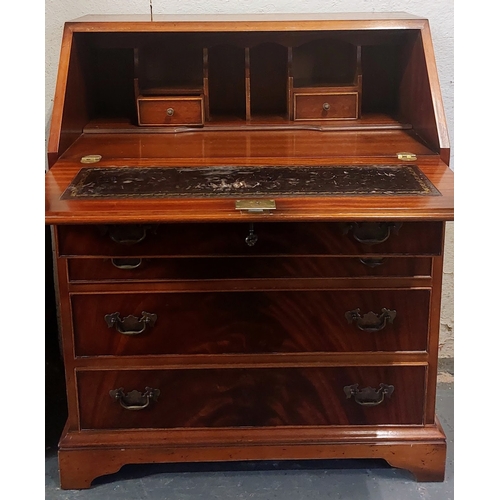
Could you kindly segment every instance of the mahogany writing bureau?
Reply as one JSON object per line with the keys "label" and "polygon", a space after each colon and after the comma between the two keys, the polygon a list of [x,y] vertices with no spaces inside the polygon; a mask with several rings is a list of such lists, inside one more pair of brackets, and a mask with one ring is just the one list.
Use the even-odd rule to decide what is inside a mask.
{"label": "mahogany writing bureau", "polygon": [[450,150],[428,21],[409,14],[365,14],[245,16],[86,17],[65,24],[48,149],[49,169],[46,175],[46,223],[52,225],[61,336],[65,367],[69,417],[58,448],[62,488],[87,488],[95,477],[115,472],[128,463],[336,458],[382,458],[394,466],[408,469],[421,481],[443,481],[447,442],[435,414],[440,305],[445,222],[453,219],[453,176],[449,166]]}

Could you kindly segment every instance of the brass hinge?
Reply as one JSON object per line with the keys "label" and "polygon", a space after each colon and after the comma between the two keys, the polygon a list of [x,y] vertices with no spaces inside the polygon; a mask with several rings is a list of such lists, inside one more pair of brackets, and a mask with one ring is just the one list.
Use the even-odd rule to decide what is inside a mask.
{"label": "brass hinge", "polygon": [[408,152],[399,152],[401,153],[397,153],[397,157],[399,160],[408,161],[413,161],[417,160],[417,158],[416,154]]}
{"label": "brass hinge", "polygon": [[276,205],[275,200],[263,199],[251,199],[247,200],[237,200],[235,204],[235,209],[249,213],[264,213],[276,209]]}

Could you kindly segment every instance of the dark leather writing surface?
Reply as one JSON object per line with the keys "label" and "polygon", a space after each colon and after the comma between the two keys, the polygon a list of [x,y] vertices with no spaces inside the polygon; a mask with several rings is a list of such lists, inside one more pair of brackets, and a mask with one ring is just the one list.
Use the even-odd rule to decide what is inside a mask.
{"label": "dark leather writing surface", "polygon": [[441,195],[438,191],[417,166],[410,165],[396,166],[372,165],[368,166],[334,165],[308,167],[303,166],[295,167],[273,166],[251,167],[222,166],[218,167],[146,167],[124,167],[82,168],[63,194],[61,199],[110,198],[194,198],[292,196],[347,196],[386,195],[390,196],[405,195]]}

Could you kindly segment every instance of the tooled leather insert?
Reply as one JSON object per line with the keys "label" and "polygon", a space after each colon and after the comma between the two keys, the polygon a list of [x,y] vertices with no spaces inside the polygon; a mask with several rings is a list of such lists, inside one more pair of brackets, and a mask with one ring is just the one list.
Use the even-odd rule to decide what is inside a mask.
{"label": "tooled leather insert", "polygon": [[268,166],[246,167],[229,166],[209,167],[92,167],[82,168],[62,195],[60,199],[129,198],[202,198],[290,196],[355,196],[442,195],[416,165],[393,166],[379,165],[360,166],[346,165],[325,165],[312,167],[300,166]]}

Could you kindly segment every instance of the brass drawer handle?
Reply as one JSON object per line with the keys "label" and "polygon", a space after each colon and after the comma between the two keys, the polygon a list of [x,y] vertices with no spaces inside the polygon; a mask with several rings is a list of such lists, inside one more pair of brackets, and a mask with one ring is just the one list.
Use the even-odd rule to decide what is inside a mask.
{"label": "brass drawer handle", "polygon": [[378,315],[371,311],[361,316],[359,308],[354,310],[345,312],[345,316],[349,324],[354,322],[360,330],[367,332],[376,332],[382,330],[386,326],[388,322],[392,324],[396,315],[396,311],[383,308],[382,307],[381,314]]}
{"label": "brass drawer handle", "polygon": [[115,389],[109,392],[111,398],[119,402],[124,409],[133,411],[142,410],[148,407],[152,401],[157,402],[160,392],[159,390],[146,387],[144,393],[134,390],[128,393],[125,393],[123,388]]}
{"label": "brass drawer handle", "polygon": [[153,327],[157,319],[157,315],[153,313],[148,313],[143,311],[140,319],[131,315],[127,316],[122,319],[120,317],[120,313],[116,312],[111,314],[107,314],[104,318],[109,328],[114,327],[120,334],[127,335],[137,335],[143,333],[148,325]]}
{"label": "brass drawer handle", "polygon": [[127,270],[136,269],[141,266],[142,262],[142,258],[112,258],[111,261],[114,267],[119,268],[117,269]]}
{"label": "brass drawer handle", "polygon": [[360,390],[359,388],[359,384],[354,384],[349,386],[345,386],[344,389],[347,399],[354,397],[354,400],[359,404],[363,406],[376,406],[382,403],[385,397],[390,398],[394,390],[394,386],[381,383],[378,389],[375,389],[371,387],[367,387]]}
{"label": "brass drawer handle", "polygon": [[358,223],[356,222],[345,225],[343,233],[347,234],[352,230],[352,235],[355,240],[363,244],[370,245],[379,244],[385,242],[390,237],[392,233],[397,234],[403,223],[373,222],[364,222]]}
{"label": "brass drawer handle", "polygon": [[99,230],[103,235],[107,235],[116,243],[123,245],[131,245],[139,243],[145,239],[148,230],[154,231],[157,227],[154,225],[134,225],[129,224],[125,225],[114,225],[98,226]]}
{"label": "brass drawer handle", "polygon": [[170,107],[171,108],[168,108],[166,112],[168,116],[173,116],[174,114],[174,109]]}
{"label": "brass drawer handle", "polygon": [[385,258],[359,258],[359,261],[364,265],[368,267],[373,268],[377,267],[381,265],[385,262]]}

